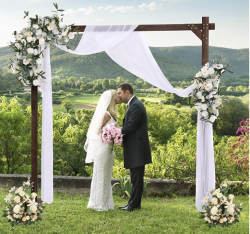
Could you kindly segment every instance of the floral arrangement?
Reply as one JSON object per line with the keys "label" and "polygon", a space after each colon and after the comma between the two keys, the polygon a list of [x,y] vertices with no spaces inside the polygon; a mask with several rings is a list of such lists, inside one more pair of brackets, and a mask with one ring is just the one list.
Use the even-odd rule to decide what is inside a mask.
{"label": "floral arrangement", "polygon": [[240,135],[237,139],[233,138],[234,140],[231,141],[227,144],[229,156],[230,157],[229,162],[235,165],[243,167],[245,170],[245,179],[249,180],[248,179],[249,175],[249,118],[245,119],[247,120],[242,120],[239,124],[240,126],[236,132],[236,134],[240,134]]}
{"label": "floral arrangement", "polygon": [[191,94],[193,98],[194,102],[193,104],[197,110],[201,112],[202,117],[201,120],[212,123],[215,121],[219,114],[218,108],[222,103],[222,98],[218,97],[219,89],[220,77],[226,70],[230,72],[227,68],[228,67],[218,63],[211,64],[213,65],[209,67],[209,63],[206,63],[200,71],[192,78],[194,81],[194,88]]}
{"label": "floral arrangement", "polygon": [[12,223],[12,225],[21,223],[26,224],[30,224],[35,222],[41,219],[41,217],[44,207],[44,203],[37,203],[36,200],[37,194],[33,192],[29,195],[28,191],[29,192],[33,186],[33,182],[32,184],[29,178],[26,183],[24,181],[22,186],[18,188],[13,187],[9,192],[9,193],[4,200],[6,204],[5,205],[6,209],[4,211],[4,216],[8,218],[8,221]]}
{"label": "floral arrangement", "polygon": [[223,182],[220,186],[220,188],[213,190],[209,191],[207,196],[203,198],[202,203],[203,201],[203,205],[202,207],[205,211],[203,216],[202,216],[208,224],[216,225],[217,224],[226,225],[231,224],[234,222],[238,222],[239,220],[239,216],[242,209],[242,204],[236,206],[233,202],[234,196],[235,195],[231,194],[228,195],[228,186],[227,182]]}
{"label": "floral arrangement", "polygon": [[100,135],[102,141],[106,143],[109,143],[114,142],[115,145],[121,145],[121,144],[123,140],[122,133],[121,134],[121,129],[116,127],[115,124],[109,124],[104,127],[103,127],[102,131]]}
{"label": "floral arrangement", "polygon": [[[46,45],[51,43],[63,45],[70,40],[74,38],[74,34],[71,30],[71,26],[64,25],[62,16],[64,15],[59,13],[65,10],[58,9],[58,5],[54,3],[56,10],[52,16],[48,16],[44,17],[36,15],[34,18],[29,17],[26,27],[24,28],[18,33],[14,31],[15,42],[11,42],[10,47],[14,49],[15,54],[15,58],[12,62],[9,68],[12,68],[13,72],[19,74],[18,80],[25,86],[40,86],[43,79],[45,79],[44,75],[43,66],[43,58],[44,52]],[[25,11],[25,15],[24,18],[28,17],[29,13]]]}

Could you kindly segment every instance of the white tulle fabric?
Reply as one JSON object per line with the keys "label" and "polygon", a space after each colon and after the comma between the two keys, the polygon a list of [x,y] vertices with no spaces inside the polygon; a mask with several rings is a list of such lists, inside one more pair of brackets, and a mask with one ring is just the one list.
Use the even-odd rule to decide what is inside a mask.
{"label": "white tulle fabric", "polygon": [[[194,86],[192,85],[183,90],[174,88],[167,80],[156,62],[149,49],[141,32],[133,32],[137,25],[128,25],[124,26],[87,26],[75,51],[69,50],[62,46],[58,47],[70,53],[87,55],[104,51],[117,63],[124,68],[139,77],[145,80],[149,83],[159,88],[168,92],[175,93],[182,97],[187,97],[191,92]],[[203,122],[202,123],[198,117],[197,143],[196,188],[196,206],[199,211],[202,211],[202,197],[205,196],[207,191],[215,188],[214,163],[214,158],[213,143],[212,124]],[[46,125],[47,120],[52,118],[52,115],[46,115],[43,119],[43,125]],[[49,60],[45,61],[46,67],[49,72],[50,66]],[[48,104],[43,101],[43,105],[48,105]],[[46,168],[46,163],[41,166]],[[53,179],[52,174],[50,174],[51,180]],[[52,189],[49,185],[48,189]],[[51,132],[53,130],[49,127]]]}
{"label": "white tulle fabric", "polygon": [[[111,209],[114,209],[114,205],[112,193],[112,188],[111,184],[112,172],[113,162],[114,158],[113,143],[105,143],[101,141],[100,137],[93,142],[94,152],[94,157],[91,157],[94,163],[93,168],[93,175],[91,185],[90,196],[87,208],[91,208],[99,211],[103,211]],[[111,118],[106,124],[113,124],[117,125],[117,121],[115,121],[111,115],[107,112]]]}
{"label": "white tulle fabric", "polygon": [[101,96],[96,107],[95,111],[90,124],[87,134],[87,138],[85,143],[84,148],[87,153],[86,157],[85,162],[88,163],[94,162],[94,159],[96,155],[96,151],[98,148],[97,144],[100,140],[100,133],[104,115],[110,103],[111,99],[111,92],[107,89]]}

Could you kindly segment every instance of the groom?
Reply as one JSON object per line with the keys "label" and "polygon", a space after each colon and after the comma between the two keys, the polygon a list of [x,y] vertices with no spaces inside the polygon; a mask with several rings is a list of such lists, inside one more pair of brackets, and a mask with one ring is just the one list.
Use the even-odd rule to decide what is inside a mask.
{"label": "groom", "polygon": [[124,164],[125,169],[130,169],[130,174],[132,185],[132,193],[129,201],[127,205],[118,208],[122,210],[132,211],[135,209],[141,209],[141,200],[143,191],[144,181],[143,177],[144,177],[145,164],[152,163],[150,146],[149,143],[147,123],[147,116],[146,111],[144,106],[133,93],[133,89],[131,85],[127,83],[119,84],[117,93],[121,103],[127,103],[127,110],[124,117],[122,130],[123,138]]}

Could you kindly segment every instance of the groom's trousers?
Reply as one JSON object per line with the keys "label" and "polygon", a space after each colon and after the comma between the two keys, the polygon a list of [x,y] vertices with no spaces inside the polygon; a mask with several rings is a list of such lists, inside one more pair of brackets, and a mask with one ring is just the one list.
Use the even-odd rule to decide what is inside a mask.
{"label": "groom's trousers", "polygon": [[133,208],[139,208],[141,205],[141,200],[143,191],[144,183],[144,177],[145,165],[142,166],[134,168],[130,168],[130,174],[132,186],[132,190],[131,195],[129,202],[129,206]]}

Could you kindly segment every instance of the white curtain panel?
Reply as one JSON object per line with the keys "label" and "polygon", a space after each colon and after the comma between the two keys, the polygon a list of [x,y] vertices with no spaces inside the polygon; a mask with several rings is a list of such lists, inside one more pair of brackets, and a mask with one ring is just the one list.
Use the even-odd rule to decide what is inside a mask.
{"label": "white curtain panel", "polygon": [[42,201],[50,204],[53,200],[53,128],[52,105],[52,92],[51,77],[50,54],[50,48],[48,44],[44,53],[44,57],[43,70],[45,71],[45,75],[46,79],[42,82],[42,97],[43,101],[42,112],[42,146],[41,155],[42,153],[41,160],[41,197]]}
{"label": "white curtain panel", "polygon": [[[67,52],[75,54],[87,55],[104,51],[119,65],[135,75],[145,80],[149,83],[165,91],[177,94],[179,96],[186,97],[193,91],[193,84],[185,89],[177,89],[172,86],[165,77],[155,60],[145,40],[142,32],[133,32],[137,25],[118,25],[114,26],[87,26],[77,47],[74,51],[68,49],[64,46],[57,46]],[[212,124],[203,122],[198,117],[197,144],[197,161],[196,182],[198,182],[196,186],[196,205],[198,210],[202,212],[202,200],[208,190],[213,189],[215,185],[214,170],[213,141]],[[52,120],[52,97],[50,100],[43,98],[43,106],[49,106],[51,110],[48,115],[43,116],[43,125],[52,132],[48,133],[52,135],[53,128],[47,125],[47,120]],[[44,187],[44,197],[41,198],[46,202],[48,202],[43,199],[48,196],[52,202],[53,193],[49,190],[53,189],[45,184]],[[46,56],[45,59],[45,71],[50,73],[50,63]],[[49,170],[49,180],[53,181],[53,174]],[[46,171],[47,162],[42,165],[42,170]],[[53,160],[49,162],[49,168],[53,168]],[[204,167],[203,163],[206,163],[206,172],[204,174]],[[42,141],[42,145],[45,143],[48,144],[48,142]],[[42,180],[44,179],[45,175],[42,175]],[[52,93],[45,94],[52,96]],[[49,150],[53,151],[53,149],[49,147]],[[42,152],[42,157],[46,157],[45,156]],[[50,156],[53,157],[51,152]]]}

